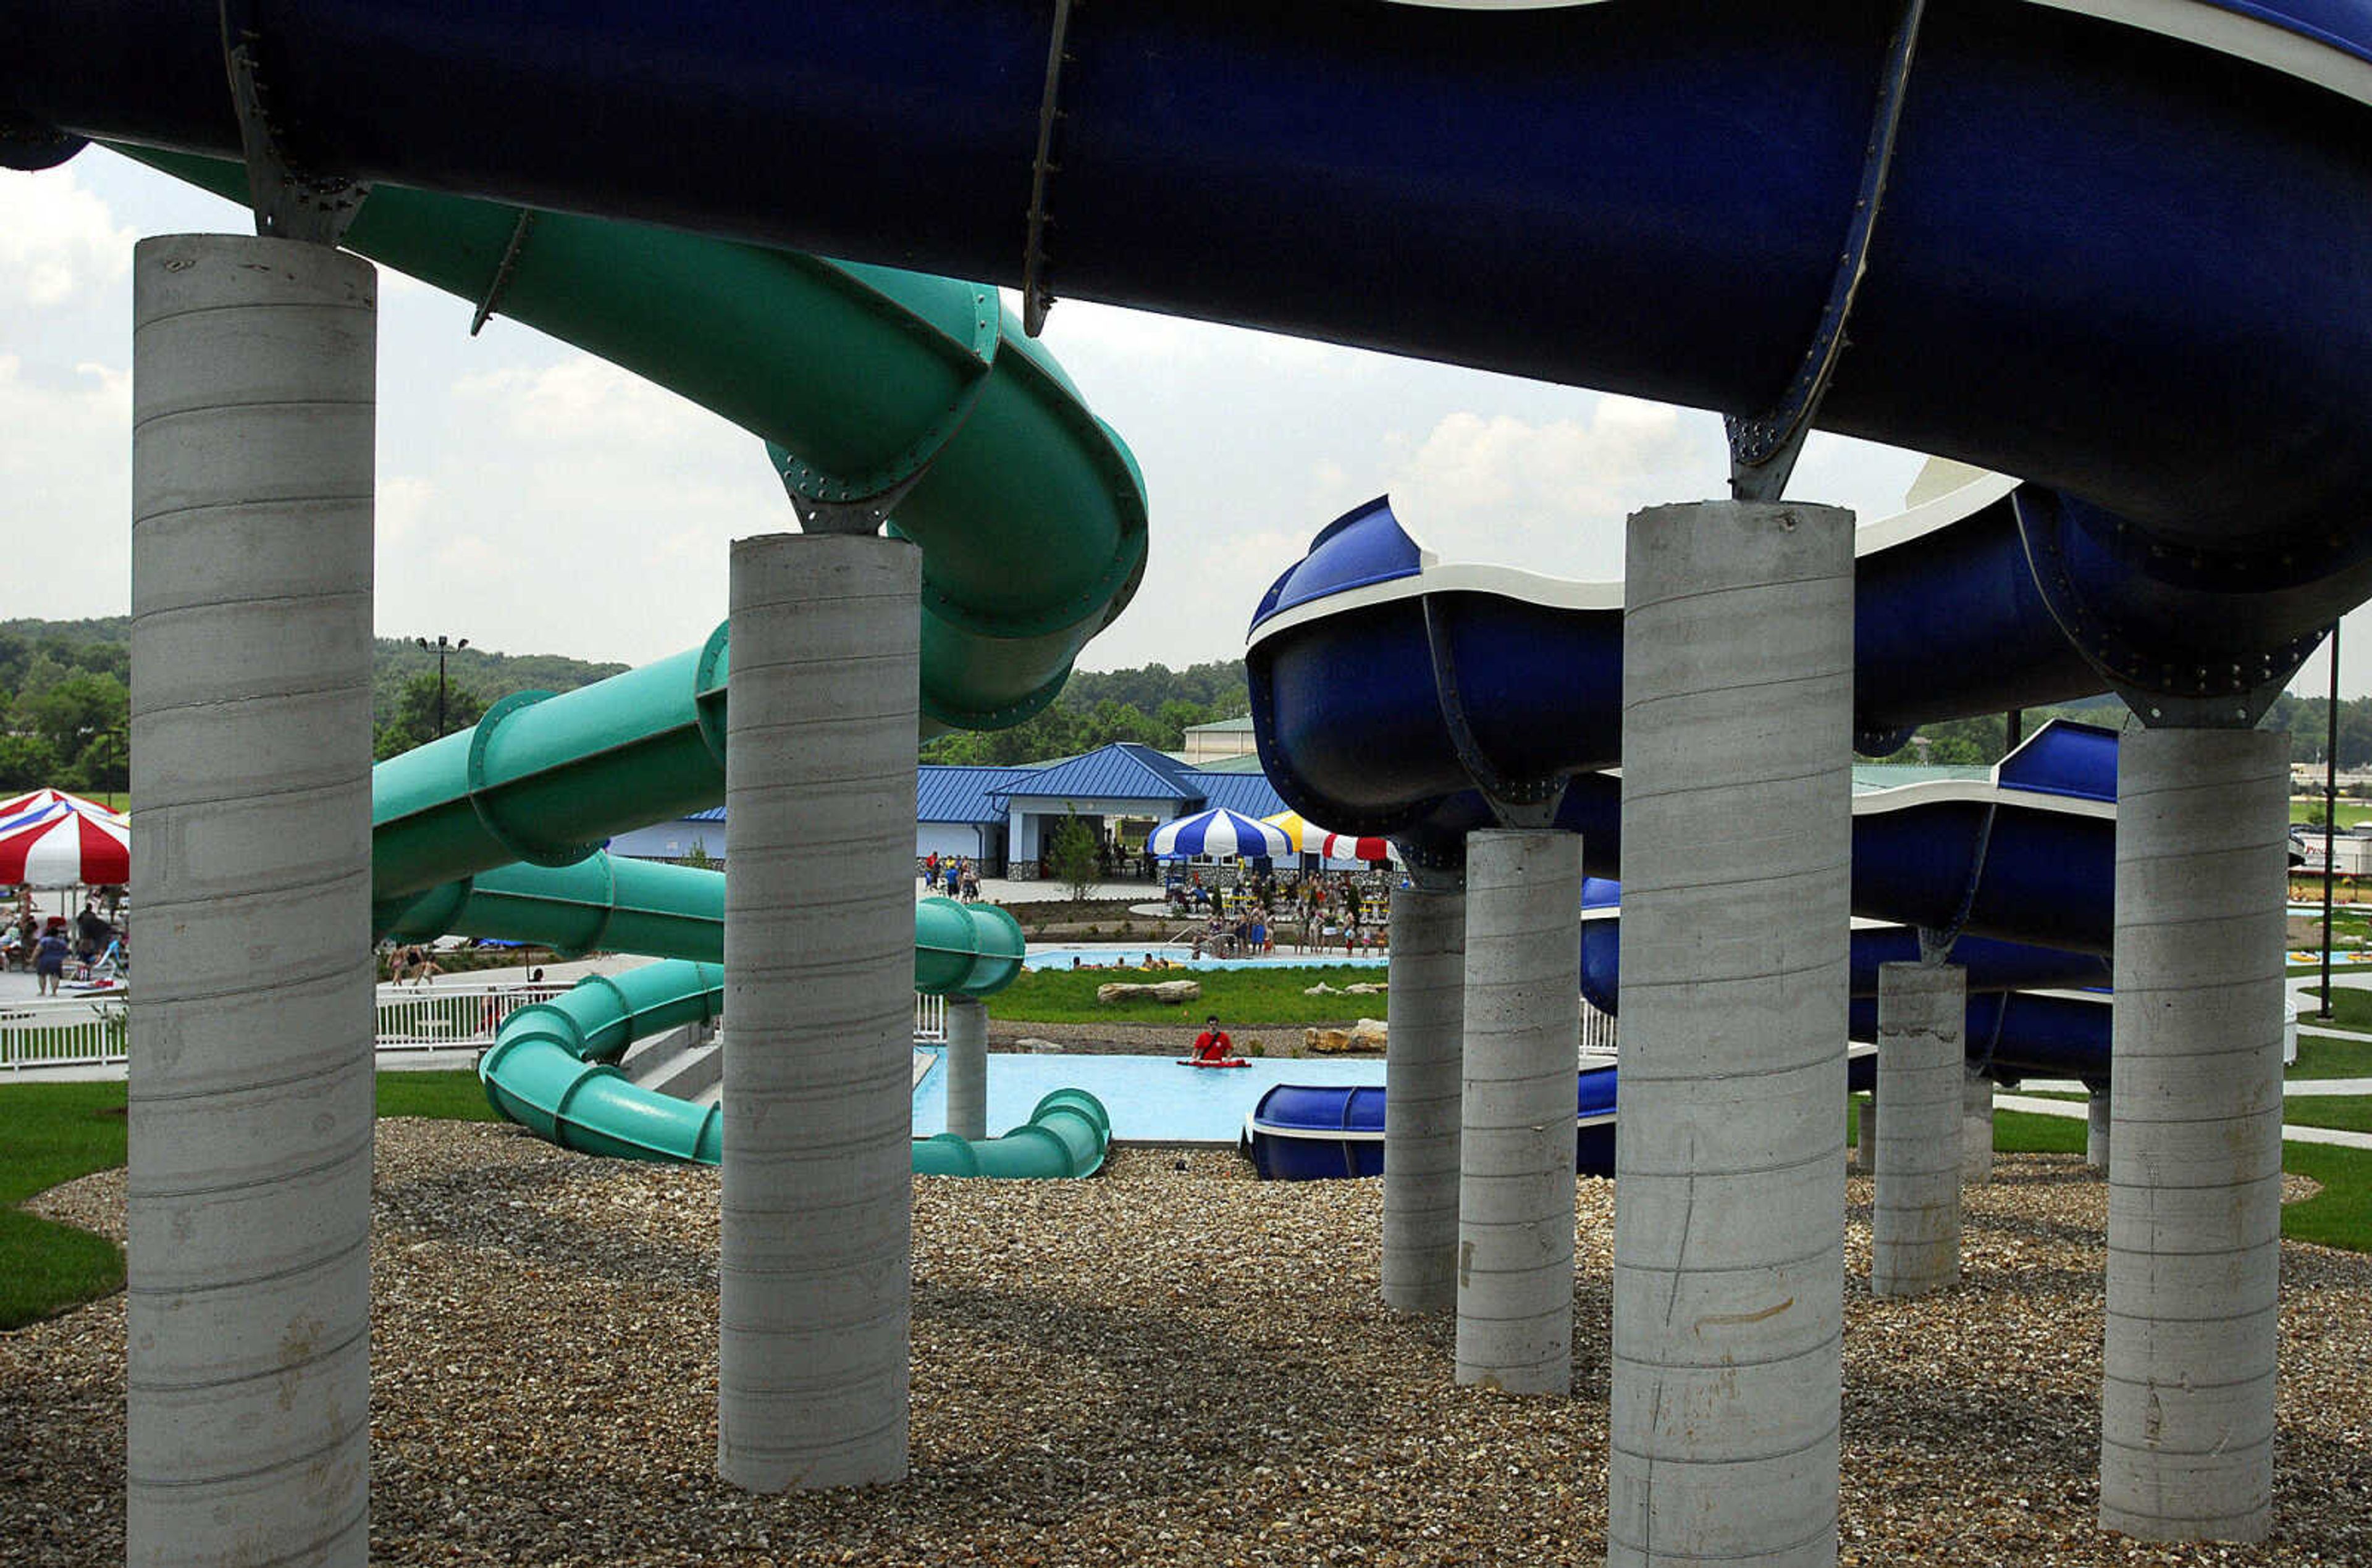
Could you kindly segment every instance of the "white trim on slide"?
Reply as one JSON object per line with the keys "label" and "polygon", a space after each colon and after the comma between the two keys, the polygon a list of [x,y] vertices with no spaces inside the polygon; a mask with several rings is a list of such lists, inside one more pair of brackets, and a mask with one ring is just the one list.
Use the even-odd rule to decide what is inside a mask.
{"label": "white trim on slide", "polygon": [[2372,62],[2313,35],[2203,0],[2029,0],[2034,4],[2089,16],[2190,42],[2215,52],[2243,59],[2358,101],[2372,104]]}
{"label": "white trim on slide", "polygon": [[[2215,0],[2029,0],[2033,4],[2084,15],[2193,43],[2209,50],[2248,61],[2358,101],[2372,103],[2372,62],[2308,32],[2240,12]],[[1608,3],[1604,0],[1393,0],[1399,4],[1432,8],[1485,11],[1550,9]]]}
{"label": "white trim on slide", "polygon": [[[1419,569],[1415,574],[1320,597],[1277,614],[1255,628],[1246,647],[1303,623],[1354,610],[1433,593],[1480,592],[1553,610],[1620,613],[1623,607],[1623,583],[1569,579],[1501,564],[1480,563],[1440,563],[1437,554],[1408,533],[1419,551]],[[1905,544],[1951,525],[2011,494],[2020,482],[2007,476],[1987,473],[1925,504],[1856,530],[1855,558]]]}

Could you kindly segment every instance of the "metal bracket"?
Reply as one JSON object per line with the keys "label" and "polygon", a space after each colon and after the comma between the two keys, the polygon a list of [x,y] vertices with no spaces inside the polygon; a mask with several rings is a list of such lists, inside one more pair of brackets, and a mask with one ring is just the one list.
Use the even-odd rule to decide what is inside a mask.
{"label": "metal bracket", "polygon": [[1552,825],[1567,784],[1564,777],[1524,780],[1509,778],[1486,756],[1474,735],[1460,693],[1451,636],[1436,597],[1427,595],[1421,600],[1439,711],[1461,764],[1502,826],[1509,828],[1545,828]]}
{"label": "metal bracket", "polygon": [[69,160],[88,145],[86,139],[0,108],[0,168],[29,172],[54,168]]}
{"label": "metal bracket", "polygon": [[1846,343],[1846,328],[1855,294],[1866,269],[1868,250],[1894,154],[1905,93],[1925,0],[1908,0],[1891,41],[1852,219],[1814,338],[1779,404],[1759,416],[1725,416],[1731,458],[1732,498],[1742,501],[1775,501],[1781,499]]}
{"label": "metal bracket", "polygon": [[533,209],[522,209],[484,296],[479,300],[468,333],[474,338],[493,316],[514,274],[519,257],[535,224],[537,215]]}
{"label": "metal bracket", "polygon": [[302,171],[288,155],[272,121],[270,87],[258,58],[265,38],[253,17],[254,0],[221,0],[219,13],[220,36],[241,138],[257,233],[263,237],[336,246],[370,190],[366,183]]}
{"label": "metal bracket", "polygon": [[1998,810],[1998,802],[1989,803],[1977,832],[1971,864],[1957,908],[1943,927],[1918,926],[1915,931],[1921,964],[1932,967],[1948,961],[1958,940],[1965,932],[1989,856],[1990,840]]}
{"label": "metal bracket", "polygon": [[1890,756],[1908,745],[1916,733],[1916,726],[1900,726],[1883,729],[1864,726],[1856,722],[1852,748],[1858,754],[1870,757]]}
{"label": "metal bracket", "polygon": [[1052,222],[1046,206],[1050,177],[1061,169],[1053,160],[1053,142],[1058,122],[1066,116],[1059,107],[1060,80],[1064,65],[1076,58],[1066,52],[1067,30],[1076,0],[1054,0],[1050,43],[1043,81],[1032,173],[1021,288],[1025,333],[1033,339],[1039,336],[1054,298],[1046,278],[1045,235]]}
{"label": "metal bracket", "polygon": [[878,533],[904,497],[929,473],[928,463],[886,489],[869,496],[843,501],[817,500],[786,486],[791,504],[805,533],[869,536]]}
{"label": "metal bracket", "polygon": [[1425,853],[1414,840],[1395,838],[1391,842],[1401,854],[1403,868],[1408,872],[1413,887],[1418,890],[1432,893],[1456,893],[1465,891],[1464,858],[1439,857]]}
{"label": "metal bracket", "polygon": [[2321,628],[2253,656],[2207,664],[2187,656],[2181,664],[2128,636],[2123,629],[2084,601],[2069,562],[2062,532],[2068,525],[2056,500],[2028,486],[2018,495],[2014,513],[2032,579],[2049,612],[2086,662],[2119,694],[2146,727],[2252,728],[2324,637]]}
{"label": "metal bracket", "polygon": [[2002,993],[1999,1005],[1994,1010],[1993,1028],[1984,1040],[1982,1051],[1971,1056],[1964,1053],[1963,1068],[1991,1077],[1993,1064],[1998,1051],[1999,1043],[2006,1020],[2006,1014],[2015,993]]}

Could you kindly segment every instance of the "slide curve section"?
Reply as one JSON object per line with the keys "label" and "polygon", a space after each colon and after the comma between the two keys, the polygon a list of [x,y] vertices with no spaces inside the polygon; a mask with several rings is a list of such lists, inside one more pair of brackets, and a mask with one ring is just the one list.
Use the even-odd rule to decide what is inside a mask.
{"label": "slide curve section", "polygon": [[[721,1016],[725,975],[719,965],[671,958],[611,976],[590,976],[560,997],[519,1008],[505,1020],[479,1064],[480,1078],[494,1109],[542,1139],[577,1152],[654,1162],[717,1165],[722,1157],[722,1109],[663,1095],[634,1083],[614,1065],[634,1041],[681,1025],[713,1023]],[[1026,1122],[997,1139],[968,1140],[946,1133],[914,1143],[915,1174],[1021,1179],[1081,1178],[1095,1174],[1108,1156],[1110,1135],[1109,1114],[1086,1090],[1060,1089],[1044,1096]],[[930,993],[983,996],[1005,988],[1019,971],[1018,931],[1006,912],[938,900],[944,910],[918,907],[918,985],[926,976],[936,983]],[[993,937],[965,953],[946,941],[959,921],[985,915],[979,927],[1012,927],[1012,952]]]}

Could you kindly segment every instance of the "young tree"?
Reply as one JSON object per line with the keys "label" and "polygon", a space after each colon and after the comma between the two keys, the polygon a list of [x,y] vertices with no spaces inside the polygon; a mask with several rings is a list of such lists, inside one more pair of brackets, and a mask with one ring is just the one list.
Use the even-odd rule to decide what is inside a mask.
{"label": "young tree", "polygon": [[1097,842],[1095,833],[1073,812],[1055,827],[1048,843],[1047,863],[1054,878],[1067,885],[1074,901],[1084,901],[1091,895],[1097,877]]}

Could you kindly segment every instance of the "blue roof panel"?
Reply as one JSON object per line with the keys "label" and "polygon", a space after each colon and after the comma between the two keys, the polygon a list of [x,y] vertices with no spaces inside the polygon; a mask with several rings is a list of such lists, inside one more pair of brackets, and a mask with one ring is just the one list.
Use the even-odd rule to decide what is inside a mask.
{"label": "blue roof panel", "polygon": [[1006,796],[1120,799],[1189,803],[1199,800],[1203,793],[1199,774],[1159,751],[1135,743],[1113,743],[1073,759],[1027,772],[1015,772],[997,792]]}
{"label": "blue roof panel", "polygon": [[1006,816],[1002,801],[991,796],[1010,781],[1027,774],[1028,770],[1006,766],[917,765],[916,822],[1001,823]]}
{"label": "blue roof panel", "polygon": [[1263,774],[1197,772],[1194,776],[1203,788],[1208,807],[1225,808],[1260,819],[1285,811],[1286,804]]}

